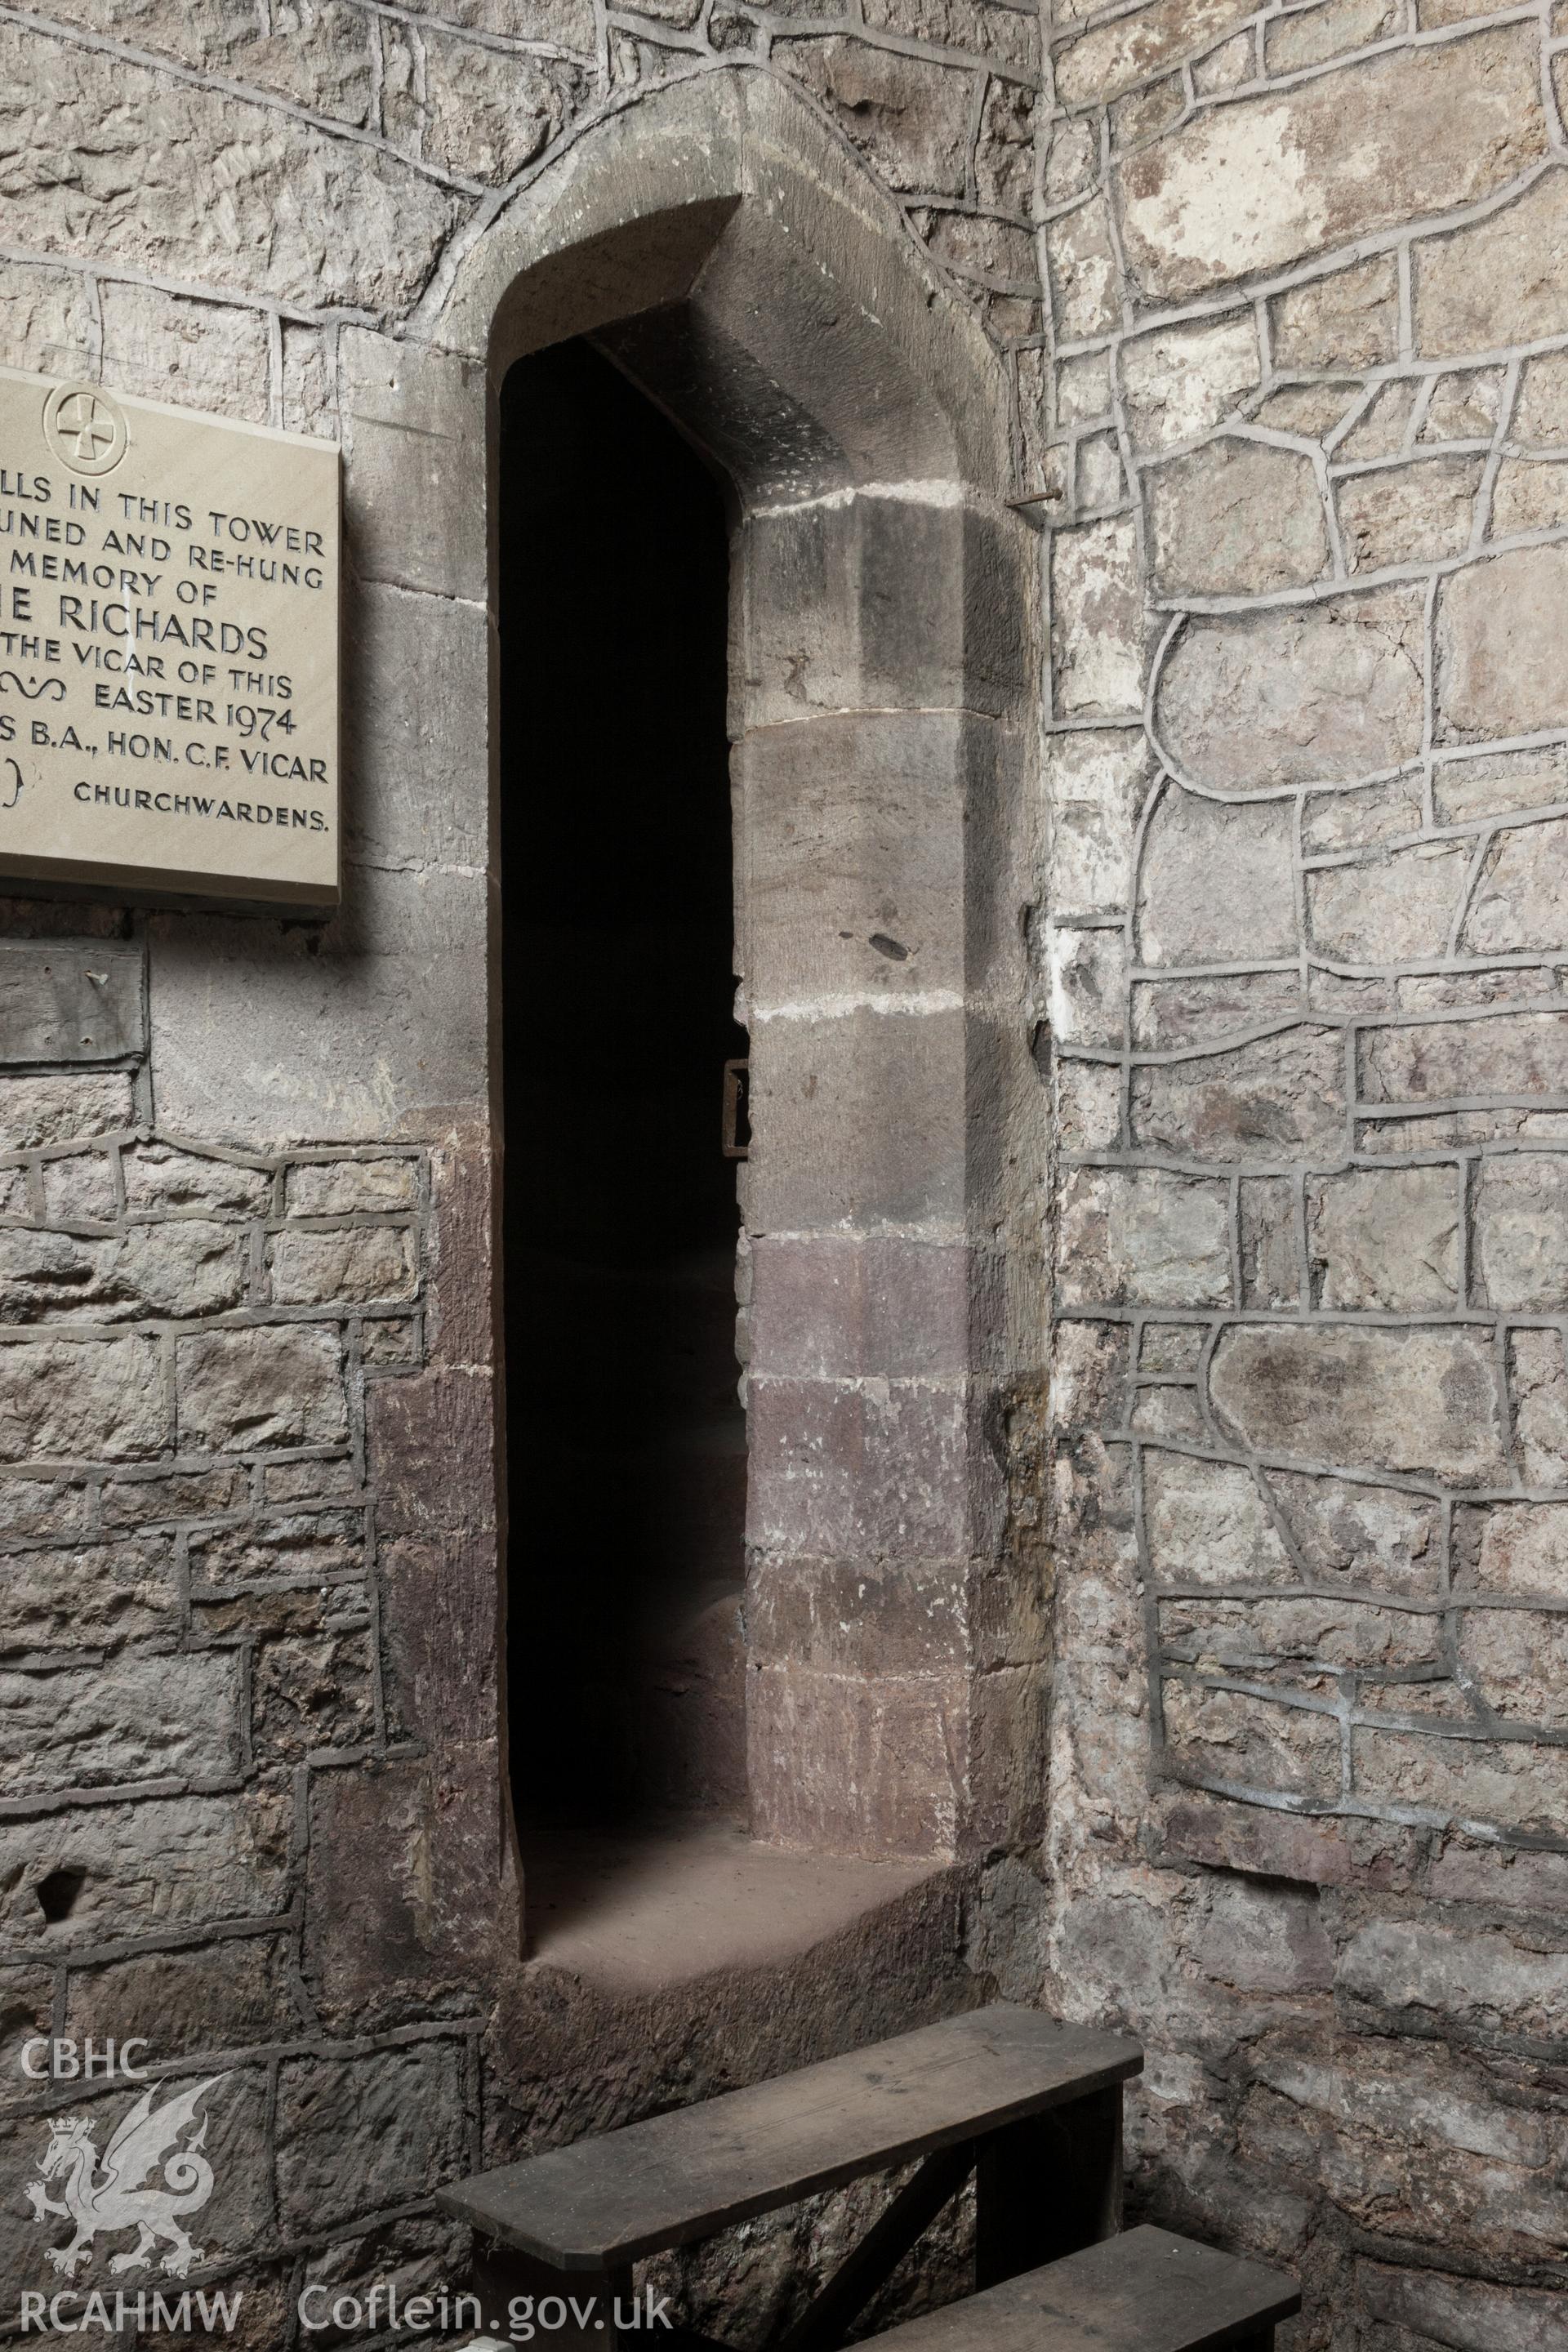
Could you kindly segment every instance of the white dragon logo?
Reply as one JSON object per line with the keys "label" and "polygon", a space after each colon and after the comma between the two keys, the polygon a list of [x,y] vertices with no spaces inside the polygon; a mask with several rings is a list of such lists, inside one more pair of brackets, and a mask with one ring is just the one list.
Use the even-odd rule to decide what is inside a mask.
{"label": "white dragon logo", "polygon": [[[72,2115],[48,2120],[49,2142],[39,2164],[39,2179],[27,2184],[26,2192],[37,2220],[52,2214],[69,2217],[76,2228],[68,2245],[45,2249],[49,2263],[68,2278],[91,2259],[91,2241],[100,2232],[139,2231],[135,2246],[111,2258],[108,2268],[115,2273],[148,2267],[160,2240],[169,2243],[162,2270],[181,2277],[205,2258],[176,2217],[199,2211],[211,2197],[216,2181],[211,2166],[201,2151],[206,2135],[206,2116],[184,2148],[176,2144],[205,2094],[226,2076],[205,2078],[153,2110],[153,2088],[145,2091],[117,2126],[99,2165],[91,2117]],[[44,2184],[65,2175],[62,2199],[49,2199]],[[161,2166],[163,2178],[161,2186],[142,2185]]]}

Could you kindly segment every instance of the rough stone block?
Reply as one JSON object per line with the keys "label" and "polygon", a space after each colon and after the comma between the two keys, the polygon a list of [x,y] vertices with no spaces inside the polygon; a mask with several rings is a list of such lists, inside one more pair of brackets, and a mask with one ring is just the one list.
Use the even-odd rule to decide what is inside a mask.
{"label": "rough stone block", "polygon": [[1138,1145],[1171,1151],[1189,1160],[1231,1165],[1289,1162],[1332,1151],[1345,1138],[1344,1055],[1339,1032],[1304,1028],[1225,1053],[1134,1069],[1131,1114],[1133,1137]]}
{"label": "rough stone block", "polygon": [[305,1966],[316,1997],[333,2019],[361,2033],[366,2020],[387,2021],[427,2011],[431,2001],[466,1992],[485,1966],[499,1891],[495,1857],[501,1849],[500,1768],[494,1744],[441,1749],[430,1757],[361,1771],[329,1770],[311,1775]]}
{"label": "rough stone block", "polygon": [[1132,992],[1132,1045],[1137,1051],[1223,1046],[1285,1016],[1303,1014],[1306,1010],[1297,971],[1179,973],[1175,978],[1135,982]]}
{"label": "rough stone block", "polygon": [[278,1305],[352,1304],[413,1299],[418,1290],[418,1277],[414,1234],[405,1227],[382,1225],[337,1232],[284,1231],[274,1235],[268,1244],[268,1260],[272,1299]]}
{"label": "rough stone block", "polygon": [[1568,1812],[1568,1748],[1546,1746],[1528,1738],[1502,1741],[1359,1727],[1352,1735],[1355,1789],[1360,1794],[1416,1808],[1424,1818],[1440,1821],[1447,1817],[1560,1840]]}
{"label": "rough stone block", "polygon": [[5,1795],[34,1796],[73,1788],[94,1788],[171,1778],[190,1780],[228,1779],[238,1761],[238,1659],[231,1651],[172,1656],[134,1651],[99,1666],[0,1674],[0,1788]]}
{"label": "rough stone block", "polygon": [[83,1484],[25,1474],[0,1478],[0,1530],[8,1541],[69,1538],[82,1533],[87,1517],[87,1488]]}
{"label": "rough stone block", "polygon": [[93,324],[91,313],[91,282],[85,273],[53,269],[29,262],[8,260],[0,265],[0,364],[78,380],[89,375],[93,363]]}
{"label": "rough stone block", "polygon": [[1247,1991],[1303,1993],[1326,1989],[1333,1976],[1333,1948],[1324,1927],[1317,1893],[1278,1885],[1258,1885],[1242,1878],[1215,1877],[1209,1885],[1206,1913],[1192,1948],[1200,1967],[1214,1979]]}
{"label": "rough stone block", "polygon": [[1397,2269],[1363,2261],[1356,2268],[1360,2300],[1368,2316],[1398,2331],[1392,2340],[1393,2352],[1403,2352],[1402,2341],[1463,2347],[1465,2352],[1552,2352],[1562,2324],[1562,2298],[1557,2292],[1447,2275],[1428,2268]]}
{"label": "rough stone block", "polygon": [[1053,821],[1049,848],[1048,906],[1058,915],[1117,909],[1128,905],[1131,889],[1131,859],[1136,821],[1154,771],[1153,756],[1142,730],[1076,729],[1050,738],[1047,763]]}
{"label": "rough stone block", "polygon": [[175,1353],[182,1443],[224,1450],[249,1450],[282,1445],[330,1444],[342,1440],[348,1431],[337,1330],[300,1325],[205,1333],[179,1339]]}
{"label": "rough stone block", "polygon": [[870,47],[864,42],[835,35],[826,38],[789,38],[773,42],[773,58],[813,90],[839,125],[845,137],[889,188],[934,194],[963,194],[973,90],[972,75],[928,61]]}
{"label": "rough stone block", "polygon": [[1338,57],[1405,27],[1399,0],[1327,0],[1327,5],[1293,13],[1267,26],[1265,60],[1269,74],[1285,74]]}
{"label": "rough stone block", "polygon": [[[17,135],[11,169],[10,230],[17,246],[190,284],[218,285],[315,309],[325,304],[397,313],[417,299],[444,242],[468,209],[462,200],[370,142],[349,144],[298,121],[282,140],[276,110],[82,45],[46,44],[14,24],[0,39],[0,86],[13,92]],[[54,159],[74,147],[103,155],[103,167],[90,192],[67,190]],[[225,189],[222,204],[193,204],[193,186]]]}
{"label": "rough stone block", "polygon": [[1045,236],[1047,282],[1058,339],[1068,343],[1113,331],[1121,323],[1120,273],[1108,205],[1102,194],[1095,194],[1049,225]]}
{"label": "rough stone block", "polygon": [[[220,75],[309,107],[314,112],[359,127],[372,100],[374,70],[370,31],[359,11],[339,0],[286,0],[269,32],[250,10],[229,0],[210,8],[190,10],[178,0],[127,0],[116,16],[116,32],[121,42],[205,74]],[[58,20],[97,33],[103,25],[92,0],[63,0]]]}
{"label": "rough stone block", "polygon": [[130,1338],[100,1342],[41,1340],[0,1348],[0,1461],[60,1458],[135,1460],[158,1454],[172,1439],[172,1417],[157,1342],[149,1339]]}
{"label": "rough stone block", "polygon": [[1063,1306],[1143,1304],[1199,1307],[1225,1305],[1229,1300],[1230,1267],[1226,1187],[1216,1181],[1189,1179],[1152,1171],[1082,1169],[1070,1171],[1064,1187],[1058,1229],[1058,1284]]}
{"label": "rough stone block", "polygon": [[421,31],[423,89],[416,104],[399,104],[395,96],[387,106],[388,128],[393,136],[418,137],[422,153],[448,171],[494,184],[505,184],[521,171],[563,129],[583,99],[583,75],[566,61],[521,52],[491,50],[431,27]]}
{"label": "rough stone block", "polygon": [[0,1320],[12,1324],[111,1323],[147,1316],[188,1318],[233,1307],[242,1302],[249,1272],[245,1236],[233,1226],[193,1219],[142,1227],[103,1240],[14,1228],[0,1233]]}
{"label": "rough stone block", "polygon": [[1568,441],[1568,350],[1541,354],[1525,362],[1521,372],[1512,423],[1512,439],[1527,446],[1560,446]]}
{"label": "rough stone block", "polygon": [[[286,1896],[288,1826],[284,1803],[276,1793],[255,1791],[238,1795],[163,1798],[68,1808],[0,1828],[0,1911],[8,1937],[26,1945],[109,1941],[227,1918],[253,1917],[280,1906]],[[38,1885],[58,1871],[80,1875],[68,1916],[50,1922],[37,1896]]]}
{"label": "rough stone block", "polygon": [[1016,950],[1016,926],[997,938],[984,910],[1015,895],[1007,887],[1008,820],[1022,790],[1018,742],[988,721],[931,712],[817,718],[750,733],[736,761],[742,801],[744,966],[753,1003],[802,1003],[831,991],[890,996],[984,984]]}
{"label": "rough stone block", "polygon": [[[488,777],[483,756],[476,758],[475,715],[488,710],[489,625],[481,605],[449,594],[436,597],[379,582],[359,585],[347,613],[342,677],[345,770],[345,854],[352,862],[484,866],[490,856]],[[443,563],[456,571],[462,552],[442,554],[439,544],[426,553],[432,532],[423,532],[407,544],[379,523],[374,550],[366,553],[385,579],[413,574],[416,587],[427,584],[418,575]],[[464,463],[480,465],[479,479],[458,500],[462,511],[481,519],[485,511],[482,462],[465,448]],[[367,513],[386,514],[404,493],[374,481],[363,492]],[[400,487],[407,468],[391,474]]]}
{"label": "rough stone block", "polygon": [[1568,686],[1558,654],[1568,620],[1568,546],[1557,544],[1515,550],[1462,570],[1445,581],[1439,593],[1437,633],[1440,730],[1444,740],[1510,736],[1541,730],[1568,721]]}
{"label": "rough stone block", "polygon": [[1363,1099],[1373,1102],[1413,1103],[1562,1092],[1568,1024],[1557,1013],[1502,1013],[1463,1022],[1434,1021],[1366,1031],[1363,1039],[1361,1084]]}
{"label": "rough stone block", "polygon": [[1269,308],[1275,366],[1281,371],[1354,371],[1392,362],[1397,353],[1399,329],[1397,264],[1393,254],[1377,257],[1309,281],[1276,298]]}
{"label": "rough stone block", "polygon": [[1292,809],[1287,802],[1258,802],[1235,807],[1175,787],[1168,788],[1147,829],[1137,917],[1140,960],[1147,965],[1255,961],[1292,956],[1298,949]]}
{"label": "rough stone block", "polygon": [[1422,603],[1418,589],[1387,587],[1322,602],[1304,611],[1276,610],[1244,618],[1207,616],[1189,622],[1172,652],[1160,680],[1157,706],[1160,736],[1186,775],[1215,790],[1249,790],[1281,784],[1349,782],[1385,772],[1421,750],[1425,707]]}
{"label": "rough stone block", "polygon": [[1474,499],[1481,479],[1483,460],[1479,456],[1438,458],[1354,475],[1340,482],[1335,496],[1349,568],[1352,571],[1374,571],[1392,566],[1429,562],[1457,556],[1469,544]]}
{"label": "rough stone block", "polygon": [[888,1222],[907,1225],[931,1219],[963,1220],[966,1205],[965,1130],[962,1114],[969,1024],[959,1012],[866,1012],[829,1019],[770,1021],[754,1029],[752,1043],[752,1158],[748,1171],[749,1223],[799,1232],[826,1224],[845,1229]]}
{"label": "rough stone block", "polygon": [[[346,428],[344,489],[346,533],[359,577],[482,604],[486,594],[485,398],[482,369],[462,358],[350,327],[340,339],[341,385]],[[429,686],[432,651],[454,634],[448,616],[422,609],[409,620],[422,641],[421,679]],[[521,80],[531,72],[531,61],[469,50]],[[451,684],[472,686],[470,659]]]}
{"label": "rough stone block", "polygon": [[1223,1334],[1213,1360],[1210,1388],[1215,1409],[1248,1445],[1275,1455],[1384,1470],[1436,1472],[1461,1486],[1494,1480],[1501,1470],[1501,1432],[1494,1357],[1488,1339],[1460,1329],[1358,1330],[1340,1326],[1310,1331],[1281,1325],[1233,1328]]}
{"label": "rough stone block", "polygon": [[1568,520],[1568,467],[1561,458],[1537,460],[1505,458],[1499,471],[1492,499],[1490,535],[1495,539],[1558,529]]}
{"label": "rough stone block", "polygon": [[389,1157],[299,1163],[288,1171],[287,1202],[289,1214],[312,1216],[394,1212],[416,1205],[418,1194],[418,1164],[408,1158]]}
{"label": "rough stone block", "polygon": [[453,2177],[469,2158],[464,2111],[464,2053],[461,2041],[443,2037],[350,2057],[304,2056],[285,2061],[279,2082],[277,2163],[281,2223],[289,2235],[315,2236],[323,2226],[413,2200]]}
{"label": "rough stone block", "polygon": [[1238,1691],[1168,1680],[1163,1688],[1166,1759],[1174,1773],[1271,1793],[1331,1801],[1342,1788],[1340,1722],[1332,1713],[1270,1702]]}
{"label": "rough stone block", "polygon": [[1408,1312],[1444,1308],[1463,1303],[1458,1297],[1459,1249],[1464,1210],[1459,1171],[1453,1168],[1427,1167],[1382,1171],[1352,1170],[1332,1177],[1307,1179],[1308,1244],[1315,1272],[1319,1304],[1331,1310]]}
{"label": "rough stone block", "polygon": [[1460,1624],[1458,1662],[1468,1689],[1473,1690],[1499,1725],[1515,1728],[1524,1727],[1560,1735],[1568,1730],[1568,1616],[1559,1611],[1474,1608],[1466,1612]]}
{"label": "rough stone block", "polygon": [[1289,1306],[1298,1303],[1303,1284],[1297,1232],[1293,1187],[1283,1179],[1243,1179],[1239,1188],[1239,1207],[1242,1304],[1252,1308]]}
{"label": "rough stone block", "polygon": [[[45,1162],[41,1171],[46,1220],[52,1223],[115,1223],[119,1214],[115,1162],[118,1155],[104,1152],[82,1151]],[[26,1213],[26,1196],[16,1198],[13,1213]]]}
{"label": "rough stone block", "polygon": [[1157,590],[1166,596],[1256,594],[1310,585],[1323,575],[1331,561],[1327,524],[1313,465],[1303,454],[1248,440],[1222,436],[1188,454],[1164,461],[1148,474],[1152,574]]}
{"label": "rough stone block", "polygon": [[801,1241],[761,1235],[752,1243],[750,1318],[752,1372],[812,1380],[855,1379],[868,1374],[887,1379],[955,1378],[1001,1368],[1004,1306],[1002,1267],[986,1254],[960,1244],[876,1238],[862,1240],[825,1234]]}
{"label": "rough stone block", "polygon": [[[152,1017],[161,1042],[160,1116],[174,1129],[260,1145],[373,1142],[430,1131],[438,1118],[485,1105],[484,1026],[472,1013],[483,997],[488,882],[482,874],[436,868],[389,871],[372,866],[356,868],[342,906],[325,925],[236,924],[228,917],[156,916],[150,924]],[[376,1056],[342,1051],[344,1035],[378,1040]]]}
{"label": "rough stone block", "polygon": [[1089,1046],[1120,1047],[1124,1037],[1126,1019],[1126,940],[1121,929],[1100,926],[1079,928],[1061,922],[1050,934],[1047,941],[1050,1028],[1055,1050]]}
{"label": "rough stone block", "polygon": [[966,1730],[965,1677],[928,1676],[901,1680],[817,1674],[794,1664],[765,1667],[748,1676],[748,1771],[753,1833],[784,1843],[842,1853],[938,1854],[953,1850],[962,1798],[959,1782]]}
{"label": "rough stone block", "polygon": [[299,2025],[289,1986],[288,1949],[278,1937],[226,1937],[197,1949],[155,1952],[71,1972],[66,2012],[66,2033],[80,2039],[143,2036],[161,2060],[216,2049],[244,2047],[290,2037]]}
{"label": "rough stone block", "polygon": [[962,1557],[984,1540],[974,1516],[985,1511],[987,1484],[963,1397],[900,1381],[873,1397],[862,1388],[752,1376],[748,1382],[747,1542],[820,1557]]}
{"label": "rough stone block", "polygon": [[103,380],[121,392],[263,424],[268,421],[269,343],[268,317],[265,312],[174,294],[154,288],[109,279],[101,287]]}
{"label": "rough stone block", "polygon": [[[1130,158],[1121,168],[1128,261],[1150,296],[1180,297],[1289,262],[1435,211],[1471,203],[1494,191],[1546,152],[1547,139],[1532,45],[1523,26],[1490,29],[1447,44],[1389,53],[1273,93],[1213,109]],[[1255,187],[1250,204],[1215,202],[1216,189]]]}
{"label": "rough stone block", "polygon": [[1514,343],[1541,341],[1568,331],[1568,294],[1558,262],[1568,217],[1568,177],[1559,169],[1550,171],[1509,205],[1446,236],[1417,242],[1413,250],[1413,288],[1416,349],[1427,357],[1490,351]]}
{"label": "rough stone block", "polygon": [[67,1652],[82,1647],[114,1647],[127,1641],[159,1636],[171,1641],[179,1633],[179,1608],[170,1547],[154,1540],[78,1546],[68,1549],[30,1549],[16,1555],[7,1567],[5,1623],[0,1638],[0,1654]]}
{"label": "rough stone block", "polygon": [[146,1046],[142,953],[103,942],[9,940],[0,947],[0,1063],[16,1066],[31,1064],[109,1062],[144,1053]]}
{"label": "rough stone block", "polygon": [[1145,651],[1145,616],[1134,525],[1131,518],[1119,518],[1053,534],[1051,556],[1052,643],[1057,708],[1060,716],[1114,715],[1142,710]]}
{"label": "rough stone block", "polygon": [[1472,853],[1470,844],[1443,845],[1422,843],[1410,849],[1384,854],[1373,859],[1315,868],[1306,877],[1309,919],[1313,944],[1325,955],[1353,962],[1390,962],[1432,959],[1446,954],[1468,876]]}
{"label": "rough stone block", "polygon": [[1155,0],[1155,4],[1058,45],[1056,57],[1056,86],[1059,101],[1072,107],[1108,102],[1155,73],[1173,68],[1196,51],[1208,47],[1249,12],[1246,0]]}
{"label": "rough stone block", "polygon": [[1114,1065],[1072,1061],[1062,1055],[1054,1063],[1053,1078],[1057,1139],[1060,1151],[1068,1156],[1089,1155],[1114,1150],[1121,1139],[1121,1070]]}
{"label": "rough stone block", "polygon": [[100,1505],[103,1528],[113,1531],[210,1517],[247,1504],[248,1493],[245,1472],[237,1466],[151,1477],[110,1480],[101,1490]]}
{"label": "rough stone block", "polygon": [[1295,1580],[1295,1571],[1258,1479],[1244,1467],[1150,1448],[1143,1456],[1143,1495],[1146,1537],[1151,1570],[1161,1585],[1240,1586],[1287,1584]]}
{"label": "rough stone block", "polygon": [[1156,451],[1197,438],[1221,422],[1260,381],[1256,322],[1249,310],[1214,322],[1169,328],[1127,341],[1121,349],[1121,366],[1128,425],[1137,449]]}
{"label": "rough stone block", "polygon": [[272,1178],[266,1171],[158,1143],[139,1143],[121,1154],[127,1207],[133,1215],[147,1212],[179,1212],[212,1217],[250,1217],[264,1213],[270,1200]]}
{"label": "rough stone block", "polygon": [[1350,1668],[1380,1677],[1440,1664],[1444,1624],[1439,1615],[1314,1597],[1307,1599],[1199,1601],[1188,1598],[1161,1602],[1161,1641],[1166,1654],[1205,1669],[1242,1675],[1295,1661],[1321,1668]]}
{"label": "rough stone block", "polygon": [[[323,1585],[363,1576],[363,1516],[360,1511],[321,1510],[261,1519],[247,1519],[227,1527],[193,1531],[188,1542],[193,1590],[197,1597],[230,1587],[253,1587],[282,1583]],[[322,1465],[293,1465],[319,1475]]]}
{"label": "rough stone block", "polygon": [[[1476,886],[1461,935],[1461,946],[1471,954],[1509,953],[1538,948],[1549,951],[1561,945],[1565,929],[1563,908],[1568,898],[1568,819],[1557,819],[1501,833],[1489,850]],[[1552,769],[1540,781],[1543,792],[1563,782]]]}
{"label": "rough stone block", "polygon": [[1532,1153],[1483,1160],[1474,1195],[1479,1302],[1499,1307],[1559,1312],[1568,1306],[1568,1159]]}
{"label": "rough stone block", "polygon": [[1552,1487],[1568,1486],[1568,1374],[1562,1335],[1555,1331],[1517,1330],[1510,1340],[1510,1377],[1516,1433],[1525,1481],[1529,1486]]}
{"label": "rough stone block", "polygon": [[253,1646],[249,1685],[251,1745],[262,1763],[298,1760],[326,1750],[354,1748],[372,1738],[375,1726],[374,1649],[367,1595],[362,1584],[335,1580],[312,1591],[293,1587],[209,1596],[198,1589],[194,1594],[194,1633],[209,1643],[241,1639]]}
{"label": "rough stone block", "polygon": [[66,1076],[10,1076],[0,1080],[0,1150],[17,1151],[110,1134],[130,1128],[133,1118],[131,1074],[83,1071]]}
{"label": "rough stone block", "polygon": [[1568,1601],[1568,1505],[1499,1504],[1458,1511],[1456,1517],[1456,1588],[1486,1595],[1510,1594]]}

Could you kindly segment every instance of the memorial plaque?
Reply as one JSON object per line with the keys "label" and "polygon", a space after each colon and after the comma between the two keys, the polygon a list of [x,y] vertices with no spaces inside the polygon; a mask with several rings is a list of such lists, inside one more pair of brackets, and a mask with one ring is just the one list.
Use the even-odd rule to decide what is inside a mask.
{"label": "memorial plaque", "polygon": [[339,454],[332,445],[116,394],[109,390],[0,370],[0,879],[95,885],[118,894],[332,904],[339,895]]}

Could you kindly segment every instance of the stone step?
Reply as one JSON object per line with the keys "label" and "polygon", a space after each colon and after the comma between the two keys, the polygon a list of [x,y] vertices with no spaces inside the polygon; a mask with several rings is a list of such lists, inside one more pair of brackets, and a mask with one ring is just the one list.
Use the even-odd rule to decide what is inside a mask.
{"label": "stone step", "polygon": [[1140,2226],[885,2333],[876,2341],[889,2352],[1272,2352],[1275,2326],[1300,2309],[1300,2293],[1289,2277],[1150,2226]]}

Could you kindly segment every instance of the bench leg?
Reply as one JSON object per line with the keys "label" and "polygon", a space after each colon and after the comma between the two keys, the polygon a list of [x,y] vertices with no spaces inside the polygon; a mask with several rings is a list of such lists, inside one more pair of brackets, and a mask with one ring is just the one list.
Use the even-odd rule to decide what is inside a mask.
{"label": "bench leg", "polygon": [[976,2287],[984,2288],[1114,2235],[1121,2228],[1122,2180],[1121,2092],[1118,2084],[1047,2113],[1005,2127],[982,2142],[976,2170]]}
{"label": "bench leg", "polygon": [[[516,2342],[524,2343],[522,2302],[527,2301],[533,2317],[533,2347],[549,2347],[551,2352],[613,2352],[634,2344],[633,2279],[630,2268],[600,2273],[587,2271],[562,2272],[532,2257],[475,2236],[472,2263],[473,2290],[479,2301],[485,2332],[507,2341],[510,2316],[517,2306]],[[544,2328],[536,2322],[540,2305],[554,2297],[565,2312],[564,2325]],[[617,2302],[624,2324],[617,2328],[616,2318]]]}

